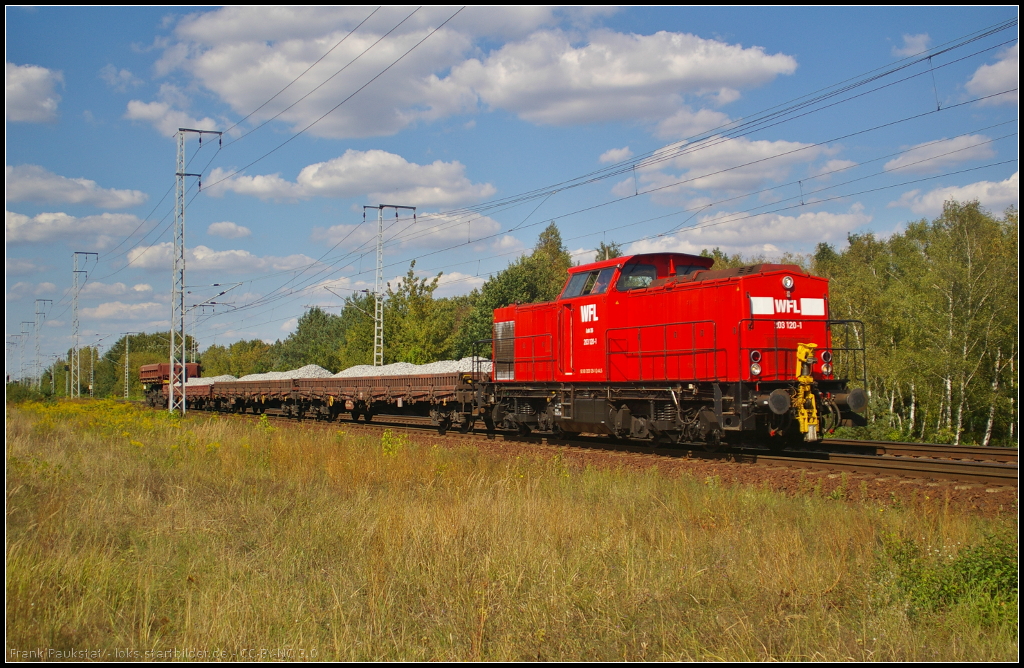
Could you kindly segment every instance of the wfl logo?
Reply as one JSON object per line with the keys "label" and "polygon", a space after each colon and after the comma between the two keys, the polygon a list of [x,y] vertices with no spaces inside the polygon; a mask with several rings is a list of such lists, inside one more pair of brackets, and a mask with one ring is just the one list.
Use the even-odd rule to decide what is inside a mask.
{"label": "wfl logo", "polygon": [[580,305],[580,316],[582,322],[595,322],[599,320],[596,311],[596,304]]}
{"label": "wfl logo", "polygon": [[796,299],[795,300],[775,299],[775,313],[789,313],[800,314],[801,312]]}

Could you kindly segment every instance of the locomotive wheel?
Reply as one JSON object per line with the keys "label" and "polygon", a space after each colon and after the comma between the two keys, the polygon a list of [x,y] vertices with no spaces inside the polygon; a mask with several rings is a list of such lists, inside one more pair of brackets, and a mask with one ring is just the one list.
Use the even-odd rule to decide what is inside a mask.
{"label": "locomotive wheel", "polygon": [[353,422],[358,422],[358,420],[360,416],[360,412],[357,408],[353,408],[350,412],[351,420]]}
{"label": "locomotive wheel", "polygon": [[722,450],[721,432],[716,429],[708,433],[705,440],[705,449],[707,452],[714,453],[718,452]]}
{"label": "locomotive wheel", "polygon": [[366,423],[370,423],[372,421],[373,415],[374,414],[369,411],[367,411],[363,413],[363,417]]}

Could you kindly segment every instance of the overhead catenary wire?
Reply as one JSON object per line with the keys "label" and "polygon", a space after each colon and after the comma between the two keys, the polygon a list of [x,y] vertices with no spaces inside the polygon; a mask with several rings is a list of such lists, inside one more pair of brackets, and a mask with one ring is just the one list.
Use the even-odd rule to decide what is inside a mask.
{"label": "overhead catenary wire", "polygon": [[[691,231],[718,226],[758,216],[767,215],[806,207],[868,193],[907,186],[949,176],[966,173],[995,166],[1014,163],[1016,160],[1006,160],[980,166],[921,178],[859,191],[851,193],[846,193],[808,203],[797,203],[777,208],[770,211],[740,215],[726,219],[716,219],[686,228],[680,231]],[[625,240],[621,243],[635,243],[666,236],[665,234],[655,234]],[[262,325],[294,318],[294,314],[260,323],[244,325],[248,327],[257,327]],[[679,214],[675,212],[641,222],[648,222],[652,220]],[[569,240],[591,236],[596,233],[589,233],[580,237],[574,237]],[[502,255],[512,255],[521,251],[513,251]],[[448,281],[448,285],[460,281]],[[240,322],[244,322],[247,318],[243,318]],[[239,324],[236,328],[243,327]]]}
{"label": "overhead catenary wire", "polygon": [[[393,241],[396,243],[408,242],[413,239],[420,238],[426,233],[421,230],[418,232],[419,236],[419,237],[414,236],[412,237],[401,237],[402,233],[400,230],[397,234],[393,234],[389,239],[389,241]],[[320,259],[324,258],[331,252],[345,241],[345,239],[343,239],[336,243],[330,250],[329,248],[328,253],[323,255]],[[550,197],[554,194],[560,191],[558,190],[552,190],[552,191],[544,193],[545,200]],[[637,192],[633,194],[635,195],[633,196],[638,196],[644,194],[649,194],[653,191],[650,190],[646,191],[640,191],[637,188]],[[466,224],[466,222],[464,221],[457,221],[452,223],[453,224]],[[451,216],[456,214],[457,210],[452,212],[447,212],[447,215]],[[288,271],[283,271],[278,273],[284,274],[282,273],[294,273],[293,269]],[[666,188],[671,187],[673,187],[673,185],[680,185],[677,183],[675,184],[670,184],[669,186],[665,186]],[[597,206],[605,206],[610,203],[615,203],[613,202],[602,204]],[[938,54],[936,52],[932,52],[931,55],[933,57]],[[478,243],[483,239],[478,239],[474,241],[474,243]],[[630,164],[636,165],[636,161],[634,160],[635,161],[630,161]],[[656,153],[658,152],[656,151],[652,152],[651,151],[652,157]],[[306,266],[311,267],[315,266],[315,264],[311,264]],[[158,228],[159,224],[156,226],[154,226],[154,230]],[[971,101],[969,102],[963,104],[968,104],[973,102],[975,101]],[[294,292],[290,292],[287,294],[294,294]],[[809,202],[809,204],[814,204],[814,202]],[[353,234],[350,230],[349,235]],[[568,215],[574,215],[571,213],[569,214],[565,214]],[[533,225],[532,223],[531,225],[525,227],[529,227]],[[426,257],[426,255],[422,256],[420,257]],[[588,209],[592,208],[593,207],[588,207]],[[463,214],[465,215],[469,215],[468,212],[467,214]],[[133,235],[129,235],[129,239],[131,236]],[[672,159],[670,158],[664,158],[667,159]],[[701,178],[699,177],[693,177],[696,178]],[[411,225],[407,227],[412,227]],[[431,255],[435,253],[430,253]],[[868,177],[863,177],[866,178],[870,178]],[[119,244],[118,248],[121,245]],[[991,48],[995,48],[997,47],[993,47]],[[946,109],[942,109],[943,111]],[[194,199],[195,195],[193,195]],[[622,200],[618,200],[616,201],[620,201]],[[919,61],[917,62],[920,62],[920,58]],[[543,200],[542,203],[540,204],[543,204]],[[932,70],[927,70],[930,71]],[[905,80],[907,79],[902,79]],[[528,216],[527,219],[529,218]],[[141,223],[140,226],[141,228]],[[439,252],[441,251],[436,251]]]}
{"label": "overhead catenary wire", "polygon": [[[690,209],[685,209],[680,211],[672,212],[653,218],[646,219],[644,220],[629,224],[612,228],[605,228],[609,231],[613,229],[619,229],[646,222],[650,222],[653,220],[655,220],[696,210],[697,211],[703,210],[707,208],[705,205],[701,207],[697,207]],[[282,295],[272,301],[279,301],[279,300],[300,292],[308,286],[292,291],[286,294]],[[932,156],[931,158],[913,163],[908,164],[903,166],[902,168],[910,167],[916,164],[927,162],[937,157],[942,157],[940,156]],[[741,198],[749,195],[752,193],[745,193],[745,194],[737,196],[731,198],[727,198],[717,203],[713,203],[714,206],[722,202]],[[420,255],[417,259],[421,259],[430,255],[434,255],[438,253],[443,252],[446,250],[450,250],[450,248],[432,252]],[[817,191],[812,191],[810,194],[824,190],[830,189],[844,185],[846,182],[838,184],[833,184]],[[823,177],[831,173],[835,173],[837,172],[844,171],[848,168],[842,168],[844,169],[833,170],[830,172],[820,174],[819,177]],[[975,147],[976,145],[971,145],[973,146],[963,147],[957,151],[949,152],[950,154]],[[591,236],[594,234],[605,231],[605,230],[594,231],[582,236]],[[439,266],[426,271],[433,271],[438,269],[442,269],[449,265]],[[889,170],[869,176],[878,176],[882,174],[898,170]],[[823,200],[813,202],[807,202],[806,204],[809,206],[819,203]],[[572,212],[558,217],[560,218],[572,215],[575,215],[575,212]],[[246,308],[256,306],[259,304],[251,304],[240,308]],[[887,157],[891,157],[892,153],[888,156],[883,156],[874,160],[879,160],[884,159]],[[763,215],[770,212],[761,212],[751,215]],[[764,205],[761,207],[757,207],[751,211],[755,211],[769,205]],[[862,178],[870,178],[868,177],[863,177],[860,179],[855,179],[850,181],[850,182],[862,180]],[[498,257],[508,255],[507,253],[505,254],[499,254],[493,257]],[[842,197],[847,197],[857,193],[843,195]],[[896,184],[890,187],[898,187],[902,184]],[[905,151],[899,153],[904,153],[908,152],[913,149],[909,149]],[[392,268],[396,263],[391,263],[393,264],[387,265]],[[934,178],[938,178],[938,176],[934,177],[928,177],[926,180]],[[632,243],[628,240],[622,243]],[[510,254],[518,253],[520,251],[515,251]],[[664,236],[664,234],[659,234],[658,236]],[[972,171],[971,169],[966,171]],[[961,172],[955,172],[958,173],[963,173]]]}
{"label": "overhead catenary wire", "polygon": [[[767,109],[739,125],[740,121],[731,121],[699,135],[695,135],[675,144],[677,146],[684,144],[688,145],[687,152],[707,147],[698,143],[709,139],[715,132],[732,126],[731,132],[782,112],[819,101],[857,87],[962,47],[988,36],[1010,28],[1018,24],[1015,19],[996,24],[947,42],[932,49],[903,59],[894,65],[875,69],[805,95]],[[457,215],[459,211],[472,211],[481,212],[518,198],[540,196],[547,197],[568,187],[574,187],[594,182],[593,175],[607,174],[603,178],[610,178],[640,166],[654,164],[643,160],[657,158],[659,162],[676,157],[662,147],[632,159],[554,185],[501,200],[483,203],[467,209],[457,209],[445,213],[450,217]],[[352,97],[351,95],[335,107],[295,135],[254,161],[219,180],[208,188],[232,177],[266,157],[317,123]],[[459,13],[458,11],[413,47],[413,50]],[[412,49],[386,68],[384,72],[407,55]],[[930,69],[899,81],[929,73]],[[1005,42],[982,50],[990,50],[1010,42]],[[963,58],[974,56],[979,51]],[[574,185],[570,185],[579,180],[584,180]],[[373,82],[373,78],[362,87]],[[949,66],[947,62],[940,67]]]}
{"label": "overhead catenary wire", "polygon": [[409,49],[373,77],[326,112],[284,141],[254,160],[242,167],[234,170],[229,174],[209,185],[208,190],[224,182],[248,168],[262,161],[299,137],[350,100],[390,70],[458,15],[465,7],[463,6],[437,27],[432,30]]}
{"label": "overhead catenary wire", "polygon": [[[947,176],[965,173],[1003,164],[1007,164],[1014,161],[1004,161],[981,166],[922,178],[870,189],[852,193],[846,193],[833,197],[789,205],[769,211],[757,211],[770,205],[763,205],[747,211],[751,213],[741,212],[747,214],[740,217],[721,220],[714,219],[710,222],[691,228],[685,229],[700,229],[704,227],[711,227],[751,217],[764,215],[806,206],[810,206],[870,192],[874,192],[914,184]],[[867,176],[836,184],[832,184],[823,188],[806,193],[809,195],[838,187],[861,180],[903,169],[931,161],[938,157],[970,149],[989,142],[983,142],[972,146],[962,147],[962,148],[915,162],[907,164],[895,169],[888,170]],[[637,222],[604,230],[600,230],[594,231],[580,237],[575,237],[568,239],[582,238],[613,229],[618,229],[648,222],[695,210],[699,211],[708,208],[705,204],[704,206],[672,212],[652,218],[648,218]],[[621,243],[631,243],[648,239],[667,236],[666,232],[653,235],[649,235],[635,239],[626,240]],[[449,248],[436,250],[432,252],[422,254],[416,259],[420,259],[453,249]],[[286,295],[280,295],[275,301],[298,293],[307,288],[302,288],[291,292]],[[426,270],[432,272],[452,265],[445,265],[436,267]],[[509,253],[498,254],[493,257],[500,257],[521,252],[517,250]],[[750,193],[723,200],[724,201],[749,196]],[[833,173],[844,171],[849,168],[844,168],[833,170],[829,173]],[[906,153],[921,147],[915,147],[898,153]],[[887,158],[895,153],[875,159],[875,161]],[[258,304],[252,304],[238,308],[241,309],[255,306]],[[565,217],[569,215],[575,215],[576,211],[559,217],[557,218]],[[800,198],[787,198],[781,201],[786,201]],[[1003,137],[1013,136],[1017,133],[1012,133]],[[392,263],[387,266],[392,268],[396,263]],[[828,173],[822,173],[819,177],[827,175]],[[466,244],[458,244],[459,247]],[[473,261],[477,261],[475,257]]]}
{"label": "overhead catenary wire", "polygon": [[[892,126],[896,124],[918,119],[931,114],[937,113],[934,109],[921,114],[917,114],[860,130],[850,133],[846,133],[837,137],[815,144],[809,145],[790,151],[781,153],[767,158],[759,159],[721,170],[679,180],[672,183],[643,191],[640,192],[639,195],[647,194],[655,192],[719,174],[742,167],[758,164],[773,159],[818,146],[822,146],[832,142],[837,141],[861,134]],[[579,209],[572,213],[580,213],[626,200],[634,198],[638,195],[631,194],[626,196],[621,197],[594,205]],[[919,149],[934,142],[930,142],[922,145],[893,153],[867,162],[872,162],[876,160],[897,155]],[[946,111],[962,105],[974,103],[983,98],[973,99],[960,104],[947,107],[942,111]],[[415,236],[406,238],[401,241],[407,243],[423,236],[427,233],[422,233]],[[338,262],[342,261],[358,251],[359,249],[352,251],[338,260],[332,263],[335,267]],[[750,193],[730,199],[737,199],[740,197],[758,193],[764,191],[755,191],[754,193]],[[465,244],[460,244],[457,246],[450,246],[441,250],[450,250]],[[428,214],[421,218],[428,219],[432,216]],[[825,174],[821,174],[816,177],[809,177],[807,180],[811,178],[819,178]],[[393,235],[389,240],[394,240],[397,235]],[[476,241],[484,240],[491,237],[484,237]],[[322,261],[326,254],[324,254],[318,261]],[[347,236],[351,235],[355,228],[352,229]],[[971,132],[980,131],[980,129],[971,131]],[[321,272],[314,276],[318,276],[322,274]],[[499,232],[503,234],[507,232]],[[339,244],[335,244],[335,248]],[[411,226],[411,223],[406,229]]]}

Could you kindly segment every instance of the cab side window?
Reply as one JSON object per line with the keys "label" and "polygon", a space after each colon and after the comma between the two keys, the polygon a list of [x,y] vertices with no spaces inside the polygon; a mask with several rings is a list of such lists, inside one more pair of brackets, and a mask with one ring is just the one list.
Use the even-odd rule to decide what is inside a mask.
{"label": "cab side window", "polygon": [[634,265],[629,265],[623,268],[616,286],[616,290],[625,291],[648,287],[657,277],[657,269],[654,265],[642,264],[636,264]]}
{"label": "cab side window", "polygon": [[590,272],[581,272],[572,275],[566,287],[561,296],[562,299],[578,296],[582,293],[583,287],[589,278]]}
{"label": "cab side window", "polygon": [[561,296],[564,299],[580,296],[603,294],[607,289],[616,268],[610,267],[600,270],[573,274]]}

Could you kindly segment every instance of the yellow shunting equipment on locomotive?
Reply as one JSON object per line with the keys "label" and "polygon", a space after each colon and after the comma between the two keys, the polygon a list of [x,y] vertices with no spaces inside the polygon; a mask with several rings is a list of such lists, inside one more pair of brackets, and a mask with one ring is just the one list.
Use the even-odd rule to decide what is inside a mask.
{"label": "yellow shunting equipment on locomotive", "polygon": [[796,373],[798,384],[797,391],[793,398],[792,405],[795,410],[801,432],[806,434],[805,441],[819,441],[819,421],[815,398],[812,389],[814,380],[812,374],[812,370],[815,359],[814,353],[818,344],[810,343],[797,343],[797,350]]}

